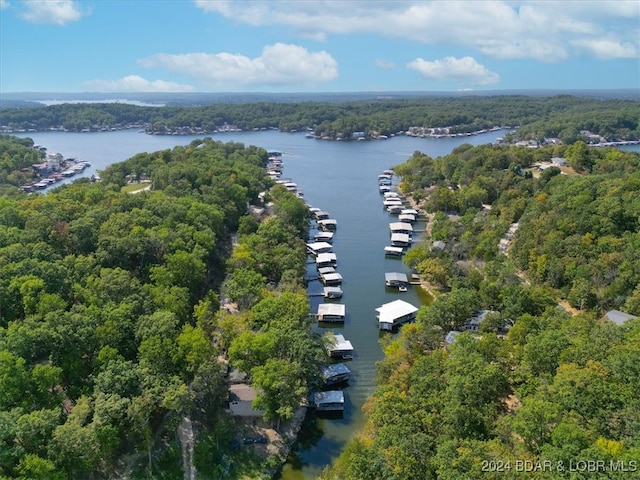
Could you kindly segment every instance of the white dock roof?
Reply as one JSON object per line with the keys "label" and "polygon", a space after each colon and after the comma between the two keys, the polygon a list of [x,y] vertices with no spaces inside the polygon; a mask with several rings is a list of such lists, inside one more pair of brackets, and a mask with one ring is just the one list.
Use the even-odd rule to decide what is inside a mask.
{"label": "white dock roof", "polygon": [[389,224],[389,226],[391,231],[406,231],[413,232],[413,227],[410,223],[402,222],[393,222]]}
{"label": "white dock roof", "polygon": [[407,214],[418,215],[419,213],[417,210],[413,209],[403,209],[401,212],[401,214]]}
{"label": "white dock roof", "polygon": [[322,281],[325,283],[329,282],[333,283],[342,281],[342,276],[340,273],[333,271],[335,272],[327,273],[321,273]]}
{"label": "white dock roof", "polygon": [[353,350],[353,347],[350,341],[346,340],[343,335],[339,334],[333,334],[333,341],[334,345],[329,350]]}
{"label": "white dock roof", "polygon": [[332,249],[332,245],[330,243],[326,242],[311,242],[313,243],[308,243],[306,244],[308,248],[314,252],[318,252],[323,250],[327,250],[328,251]]}
{"label": "white dock roof", "polygon": [[399,282],[408,283],[408,278],[406,274],[399,272],[389,272],[385,273],[385,280],[388,282],[392,281]]}
{"label": "white dock roof", "polygon": [[336,271],[334,267],[322,267],[318,268],[319,275],[324,275],[329,274],[337,272]]}
{"label": "white dock roof", "polygon": [[332,219],[328,218],[326,219],[321,219],[317,221],[318,225],[322,225],[326,226],[333,225],[337,225],[337,221],[336,219]]}
{"label": "white dock roof", "polygon": [[327,253],[321,253],[317,255],[316,259],[316,263],[319,264],[334,262],[337,262],[337,257],[335,253],[329,252],[325,252]]}
{"label": "white dock roof", "polygon": [[408,244],[410,242],[410,238],[408,234],[402,233],[392,233],[391,238],[391,242],[399,242]]}
{"label": "white dock roof", "polygon": [[416,313],[419,309],[413,305],[405,301],[399,299],[383,305],[375,309],[379,314],[379,323],[388,323],[393,324],[396,320],[412,313]]}
{"label": "white dock roof", "polygon": [[318,305],[317,315],[319,316],[328,315],[345,317],[346,307],[344,304],[328,303],[322,303]]}

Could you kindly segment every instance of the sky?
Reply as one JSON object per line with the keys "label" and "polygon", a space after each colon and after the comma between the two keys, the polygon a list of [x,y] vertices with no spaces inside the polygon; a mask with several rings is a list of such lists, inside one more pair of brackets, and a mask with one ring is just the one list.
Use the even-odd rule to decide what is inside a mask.
{"label": "sky", "polygon": [[622,1],[551,1],[471,0],[467,1],[285,0],[254,1],[195,0],[0,0],[0,93],[23,92],[361,92],[513,90],[528,89],[640,89],[640,0]]}

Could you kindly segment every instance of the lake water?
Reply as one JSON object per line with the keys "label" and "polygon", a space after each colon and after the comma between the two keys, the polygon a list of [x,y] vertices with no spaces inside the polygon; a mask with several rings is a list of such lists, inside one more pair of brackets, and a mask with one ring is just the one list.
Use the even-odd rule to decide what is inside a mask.
{"label": "lake water", "polygon": [[[310,419],[301,433],[299,444],[292,454],[281,475],[282,480],[313,479],[340,454],[345,445],[364,424],[365,419],[361,409],[365,401],[374,391],[375,363],[383,357],[374,309],[399,297],[419,307],[430,299],[416,286],[403,293],[385,288],[385,272],[409,272],[400,259],[385,259],[383,249],[389,242],[389,223],[397,219],[383,209],[376,177],[384,170],[404,162],[417,150],[434,157],[442,156],[463,143],[479,144],[493,142],[505,133],[500,131],[462,138],[418,138],[401,136],[379,141],[342,142],[308,139],[301,133],[283,133],[276,131],[234,132],[213,135],[214,140],[238,142],[283,151],[283,176],[290,178],[304,191],[305,200],[311,205],[326,211],[339,223],[334,239],[334,250],[338,259],[337,271],[342,274],[344,295],[340,302],[346,305],[346,322],[332,330],[354,343],[355,358],[347,363],[352,373],[349,386],[345,389],[346,407],[343,419]],[[139,152],[152,152],[190,143],[196,136],[152,136],[132,130],[114,132],[86,133],[44,132],[26,135],[52,152],[90,162],[91,166],[80,175],[89,176],[115,162],[123,161]],[[322,297],[311,296],[311,313],[315,312]],[[311,282],[309,292],[318,292],[322,289],[318,282]]]}

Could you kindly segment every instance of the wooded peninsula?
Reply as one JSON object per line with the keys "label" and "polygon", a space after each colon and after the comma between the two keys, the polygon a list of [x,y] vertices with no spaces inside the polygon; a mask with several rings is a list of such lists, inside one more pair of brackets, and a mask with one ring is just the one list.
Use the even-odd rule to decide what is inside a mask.
{"label": "wooded peninsula", "polygon": [[[148,132],[213,131],[224,125],[245,129],[305,130],[331,139],[396,135],[414,128],[451,128],[448,133],[467,133],[505,124],[517,129],[501,145],[463,146],[438,159],[416,151],[407,162],[393,167],[403,193],[429,218],[427,231],[403,258],[435,296],[397,336],[383,336],[384,359],[377,366],[377,389],[366,405],[367,425],[320,478],[327,480],[640,478],[640,153],[590,145],[593,134],[610,142],[640,140],[640,102],[563,97],[487,97],[390,100],[328,104],[244,104],[197,107],[141,107],[119,104],[86,104],[0,110],[0,124],[6,130],[145,128]],[[5,134],[0,142],[0,479],[184,478],[186,448],[199,478],[270,479],[285,460],[282,450],[238,448],[238,431],[245,427],[228,414],[230,372],[246,372],[258,394],[253,405],[276,432],[283,432],[310,393],[321,385],[320,368],[327,364],[326,339],[311,328],[304,276],[310,212],[304,201],[267,176],[268,152],[262,148],[214,141],[211,135],[171,150],[140,154],[102,170],[100,183],[81,179],[42,195],[19,190],[43,155],[31,141]],[[148,178],[150,190],[132,194],[125,189],[132,176]],[[517,140],[537,141],[536,148],[514,145]]]}

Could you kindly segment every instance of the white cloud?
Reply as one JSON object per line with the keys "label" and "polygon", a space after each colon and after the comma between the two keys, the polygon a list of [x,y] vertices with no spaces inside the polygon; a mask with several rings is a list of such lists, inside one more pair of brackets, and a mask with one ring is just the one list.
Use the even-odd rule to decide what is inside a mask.
{"label": "white cloud", "polygon": [[578,40],[572,41],[572,45],[581,50],[599,59],[605,60],[609,59],[630,58],[634,58],[638,57],[638,48],[629,42],[622,43],[616,40],[606,39],[580,39]]}
{"label": "white cloud", "polygon": [[82,8],[79,3],[71,0],[21,0],[21,5],[23,9],[20,14],[23,19],[32,23],[53,24],[62,26],[68,23],[77,21],[84,16],[90,14],[90,10]]}
{"label": "white cloud", "polygon": [[407,64],[408,68],[414,70],[419,73],[425,78],[441,81],[454,81],[461,84],[470,85],[491,85],[499,82],[500,78],[496,73],[490,71],[484,66],[478,63],[474,58],[470,57],[457,58],[453,57],[446,57],[441,60],[429,61],[419,58]]}
{"label": "white cloud", "polygon": [[273,45],[264,47],[261,56],[253,59],[245,56],[227,53],[218,53],[158,54],[139,60],[138,65],[144,67],[161,67],[173,72],[191,76],[194,80],[210,88],[232,88],[262,85],[285,86],[315,85],[325,83],[336,78],[338,73],[337,62],[326,52],[310,52],[303,47],[278,43]]}
{"label": "white cloud", "polygon": [[158,92],[165,93],[190,92],[195,91],[195,88],[189,85],[181,84],[162,80],[150,81],[136,75],[130,75],[120,79],[114,80],[92,80],[83,83],[83,87],[90,91],[103,92]]}
{"label": "white cloud", "polygon": [[208,13],[217,14],[248,25],[285,26],[305,37],[323,39],[328,35],[342,35],[360,33],[374,33],[393,38],[403,38],[427,44],[469,47],[492,57],[505,59],[528,58],[546,62],[563,61],[574,52],[568,49],[578,38],[593,41],[603,38],[616,38],[622,46],[628,44],[638,51],[640,47],[637,28],[640,21],[640,4],[637,0],[621,1],[585,0],[581,2],[525,0],[519,2],[508,0],[491,0],[411,1],[405,0],[365,2],[360,0],[272,1],[265,0],[247,1],[194,0],[197,7]]}
{"label": "white cloud", "polygon": [[2,9],[9,8],[10,6],[9,2],[6,0],[0,0],[0,10]]}
{"label": "white cloud", "polygon": [[394,62],[389,61],[382,59],[376,59],[375,62],[376,66],[381,69],[394,69],[396,65],[395,64]]}

